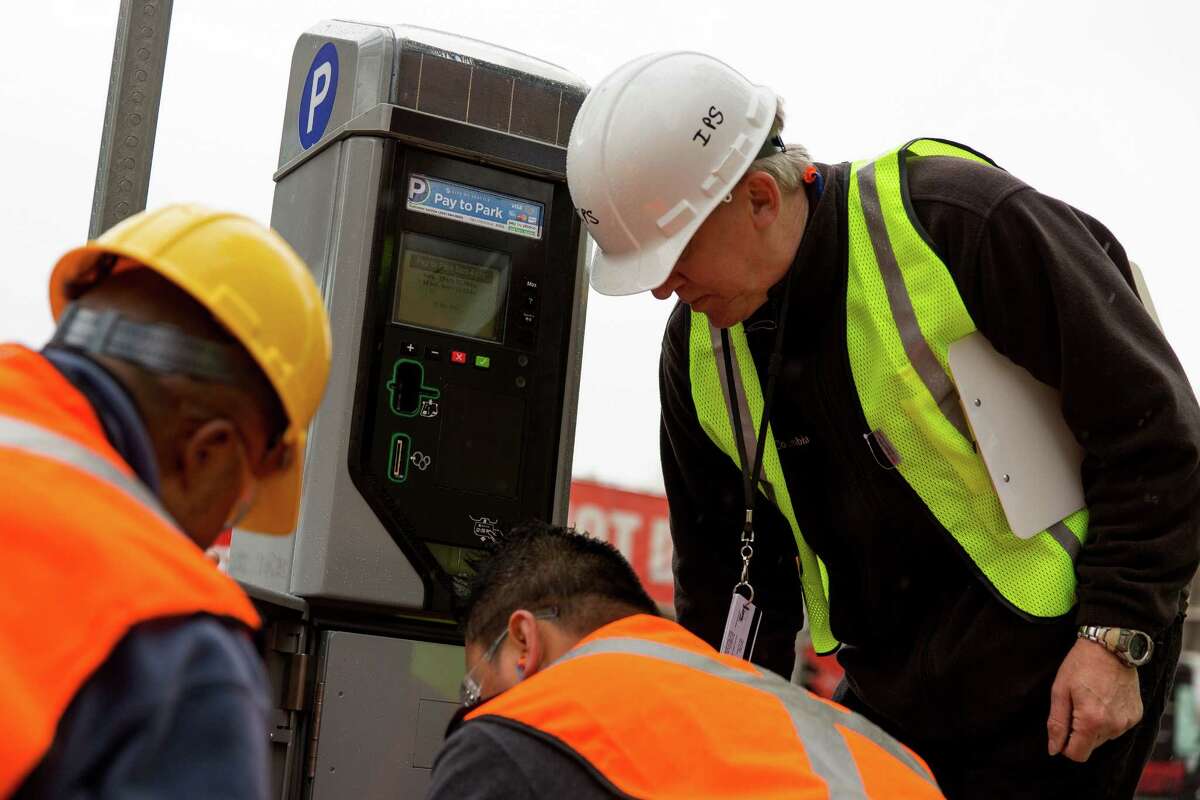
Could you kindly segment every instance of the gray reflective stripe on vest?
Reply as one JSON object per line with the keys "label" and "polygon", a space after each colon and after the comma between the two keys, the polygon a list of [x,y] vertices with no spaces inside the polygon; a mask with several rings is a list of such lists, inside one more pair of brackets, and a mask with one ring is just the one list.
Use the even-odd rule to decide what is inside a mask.
{"label": "gray reflective stripe on vest", "polygon": [[1073,562],[1077,559],[1081,551],[1082,545],[1079,540],[1063,521],[1058,521],[1051,526],[1046,530],[1050,535],[1067,553]]}
{"label": "gray reflective stripe on vest", "polygon": [[867,224],[870,240],[879,266],[892,314],[908,359],[946,418],[968,441],[974,441],[960,404],[956,387],[939,363],[920,330],[914,309],[888,237],[875,177],[875,164],[871,163],[857,172],[858,176],[862,210]]}
{"label": "gray reflective stripe on vest", "polygon": [[[720,329],[709,323],[709,327],[717,371],[731,427],[740,426],[747,452],[738,456],[746,460],[742,467],[743,471],[752,469],[757,457],[758,439],[746,394],[736,347],[731,344],[730,355],[733,366],[733,386],[730,387],[724,359],[724,348]],[[764,460],[760,473],[760,484],[771,501],[775,502],[774,490],[770,483],[763,475],[766,465]]]}
{"label": "gray reflective stripe on vest", "polygon": [[159,515],[170,526],[177,529],[176,523],[156,498],[139,479],[126,475],[107,460],[71,439],[37,425],[5,415],[0,415],[0,448],[13,449],[62,463],[79,470],[122,491]]}
{"label": "gray reflective stripe on vest", "polygon": [[879,728],[859,715],[842,711],[812,697],[804,690],[771,673],[754,674],[734,669],[706,656],[659,643],[630,637],[597,640],[569,651],[557,663],[600,654],[625,654],[653,658],[687,667],[767,693],[779,700],[787,711],[814,770],[828,784],[831,798],[866,798],[866,794],[858,767],[845,740],[834,724],[840,725],[868,739],[933,786],[937,783],[915,757]]}

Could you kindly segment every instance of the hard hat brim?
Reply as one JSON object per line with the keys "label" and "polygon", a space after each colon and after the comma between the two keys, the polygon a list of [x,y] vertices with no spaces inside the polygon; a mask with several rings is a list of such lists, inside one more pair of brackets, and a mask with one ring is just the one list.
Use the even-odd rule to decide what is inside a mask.
{"label": "hard hat brim", "polygon": [[71,301],[67,291],[70,284],[94,266],[99,258],[105,255],[124,257],[141,264],[142,260],[139,254],[125,248],[89,242],[88,244],[70,250],[59,259],[52,271],[49,284],[49,294],[52,316],[56,323],[60,319]]}
{"label": "hard hat brim", "polygon": [[654,289],[666,281],[697,226],[663,242],[653,249],[645,249],[619,255],[608,255],[596,245],[591,261],[589,277],[592,288],[600,294],[611,296],[622,296],[636,294]]}
{"label": "hard hat brim", "polygon": [[295,530],[298,520],[301,496],[305,443],[302,439],[295,447],[289,466],[285,469],[260,481],[256,501],[244,519],[238,525],[238,529],[269,535],[287,535]]}

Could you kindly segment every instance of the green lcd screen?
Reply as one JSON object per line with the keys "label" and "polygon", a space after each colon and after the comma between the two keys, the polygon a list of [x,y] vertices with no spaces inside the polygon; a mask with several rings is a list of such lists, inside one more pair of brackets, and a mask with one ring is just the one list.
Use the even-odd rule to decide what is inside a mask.
{"label": "green lcd screen", "polygon": [[394,322],[485,340],[503,342],[504,316],[510,272],[510,257],[505,253],[477,248],[446,240],[417,234],[406,234],[402,245],[393,316]]}

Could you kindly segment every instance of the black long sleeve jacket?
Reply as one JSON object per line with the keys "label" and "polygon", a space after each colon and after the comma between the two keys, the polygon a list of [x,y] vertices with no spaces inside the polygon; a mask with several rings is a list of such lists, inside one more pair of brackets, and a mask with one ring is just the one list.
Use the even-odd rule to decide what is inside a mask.
{"label": "black long sleeve jacket", "polygon": [[[968,703],[970,725],[1002,723],[1013,706],[1035,693],[1041,703],[1079,624],[1103,624],[1160,632],[1177,616],[1182,592],[1200,560],[1200,410],[1178,360],[1135,293],[1125,252],[1100,222],[996,169],[952,157],[911,158],[908,169],[908,200],[950,273],[978,329],[1002,353],[1062,393],[1064,417],[1086,451],[1082,474],[1091,532],[1077,564],[1078,606],[1068,618],[1036,622],[1024,619],[994,596],[960,549],[896,471],[882,468],[862,437],[868,430],[857,398],[847,354],[845,294],[847,270],[846,196],[849,166],[820,166],[827,187],[813,208],[797,258],[780,376],[771,423],[801,530],[829,570],[831,627],[843,646],[839,657],[857,694],[883,716],[949,736],[944,708]],[[716,645],[738,574],[743,495],[739,469],[709,440],[698,424],[688,374],[689,307],[680,303],[668,322],[661,357],[662,458],[675,550],[676,605],[681,623]],[[756,507],[757,549],[750,575],[765,616],[754,660],[788,675],[802,607],[794,541],[784,518],[761,496]],[[744,327],[764,387],[782,285]]]}

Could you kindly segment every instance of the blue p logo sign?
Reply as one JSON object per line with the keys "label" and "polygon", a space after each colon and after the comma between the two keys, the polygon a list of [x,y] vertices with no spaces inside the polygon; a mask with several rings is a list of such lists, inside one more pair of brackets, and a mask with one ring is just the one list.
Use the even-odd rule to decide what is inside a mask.
{"label": "blue p logo sign", "polygon": [[320,140],[325,131],[335,102],[338,84],[338,60],[337,49],[333,42],[327,42],[318,51],[309,68],[301,94],[298,121],[298,129],[300,142],[303,148],[307,149]]}

